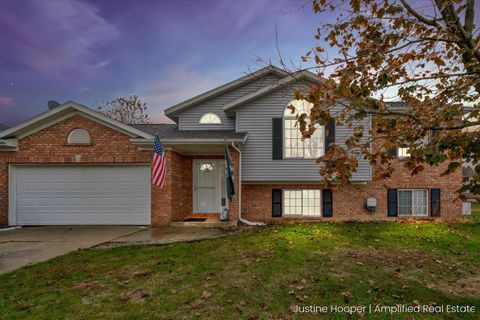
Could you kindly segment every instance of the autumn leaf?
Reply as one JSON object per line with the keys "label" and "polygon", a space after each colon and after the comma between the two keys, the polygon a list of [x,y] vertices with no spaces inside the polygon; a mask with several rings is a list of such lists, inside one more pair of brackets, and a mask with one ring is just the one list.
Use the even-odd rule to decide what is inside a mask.
{"label": "autumn leaf", "polygon": [[[472,6],[474,2],[463,0],[454,1],[449,6],[440,6],[439,1],[420,5],[413,1],[369,1],[329,2],[322,0],[313,0],[313,9],[321,21],[314,34],[316,41],[313,45],[315,69],[322,81],[309,87],[307,91],[295,91],[296,98],[306,100],[313,105],[309,119],[299,117],[297,127],[301,132],[304,139],[311,137],[316,129],[306,123],[325,125],[333,115],[337,124],[345,128],[345,144],[334,143],[316,161],[319,165],[319,173],[322,185],[349,184],[352,176],[359,166],[358,160],[363,159],[372,165],[373,179],[385,179],[393,177],[397,169],[408,170],[413,176],[437,166],[447,175],[454,173],[465,163],[472,164],[471,176],[464,180],[458,192],[460,198],[467,192],[480,195],[480,133],[480,56],[478,52],[480,37],[471,37],[480,31],[474,24],[476,13]],[[399,162],[396,156],[390,155],[389,150],[404,146],[408,149],[408,155]],[[350,13],[332,23],[329,15],[339,8]],[[438,12],[436,20],[424,12]],[[310,50],[304,57],[312,56]],[[469,19],[465,19],[467,9]]]}
{"label": "autumn leaf", "polygon": [[212,297],[212,293],[208,291],[203,291],[201,297],[202,299],[207,300],[211,298]]}

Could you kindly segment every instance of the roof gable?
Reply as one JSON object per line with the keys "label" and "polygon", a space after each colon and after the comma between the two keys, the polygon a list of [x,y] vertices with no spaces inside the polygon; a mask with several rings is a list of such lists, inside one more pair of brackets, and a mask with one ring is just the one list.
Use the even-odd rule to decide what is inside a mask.
{"label": "roof gable", "polygon": [[268,66],[259,70],[240,78],[233,81],[227,83],[216,88],[196,96],[171,107],[165,110],[165,115],[174,120],[179,113],[196,105],[218,96],[232,90],[240,87],[246,84],[261,78],[269,74],[273,74],[277,75],[281,77],[285,77],[289,73],[274,66]]}
{"label": "roof gable", "polygon": [[239,98],[232,101],[224,105],[223,111],[228,114],[237,108],[249,102],[259,98],[272,92],[280,89],[294,82],[304,80],[311,83],[318,83],[324,80],[317,75],[311,72],[307,71],[298,71],[300,72],[293,73],[285,77],[276,83],[263,87],[258,90]]}
{"label": "roof gable", "polygon": [[151,138],[152,136],[145,132],[111,118],[84,106],[73,101],[69,101],[61,105],[38,115],[13,127],[0,132],[0,139],[15,138],[20,139],[75,115],[79,114],[120,132],[124,133],[132,137]]}

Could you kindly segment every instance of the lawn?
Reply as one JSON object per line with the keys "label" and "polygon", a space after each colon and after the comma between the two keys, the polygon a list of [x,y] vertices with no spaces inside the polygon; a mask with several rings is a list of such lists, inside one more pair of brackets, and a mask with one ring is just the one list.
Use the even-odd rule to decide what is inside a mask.
{"label": "lawn", "polygon": [[471,220],[475,222],[480,222],[480,203],[472,203],[471,206],[472,213]]}
{"label": "lawn", "polygon": [[[224,238],[163,246],[110,248],[79,251],[0,276],[0,317],[7,319],[97,319],[101,318],[142,319],[315,319],[480,319],[480,223],[464,224],[349,223],[345,224],[325,223],[266,227],[234,234]],[[395,304],[442,306],[452,305],[475,306],[476,313],[462,314],[458,313],[416,314],[358,313],[351,316],[342,313],[302,314],[293,312],[294,307],[312,305],[324,306],[391,305]]]}

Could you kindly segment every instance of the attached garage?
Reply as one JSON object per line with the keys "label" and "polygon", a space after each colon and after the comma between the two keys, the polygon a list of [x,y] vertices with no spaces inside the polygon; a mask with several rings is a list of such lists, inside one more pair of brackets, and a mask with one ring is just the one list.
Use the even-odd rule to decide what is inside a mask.
{"label": "attached garage", "polygon": [[9,178],[9,225],[150,225],[151,196],[150,187],[150,169],[148,165],[10,165]]}

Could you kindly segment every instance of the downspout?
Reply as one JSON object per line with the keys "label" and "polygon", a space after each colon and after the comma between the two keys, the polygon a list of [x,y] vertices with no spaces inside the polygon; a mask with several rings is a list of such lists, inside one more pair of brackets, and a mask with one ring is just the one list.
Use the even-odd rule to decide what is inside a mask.
{"label": "downspout", "polygon": [[244,224],[251,226],[261,226],[265,225],[265,223],[259,222],[253,222],[242,218],[241,215],[241,204],[242,200],[241,196],[242,188],[242,154],[240,148],[237,147],[233,141],[232,140],[231,144],[234,149],[238,152],[239,156],[239,193],[238,202],[239,202],[238,206],[239,214],[239,221],[243,223]]}

